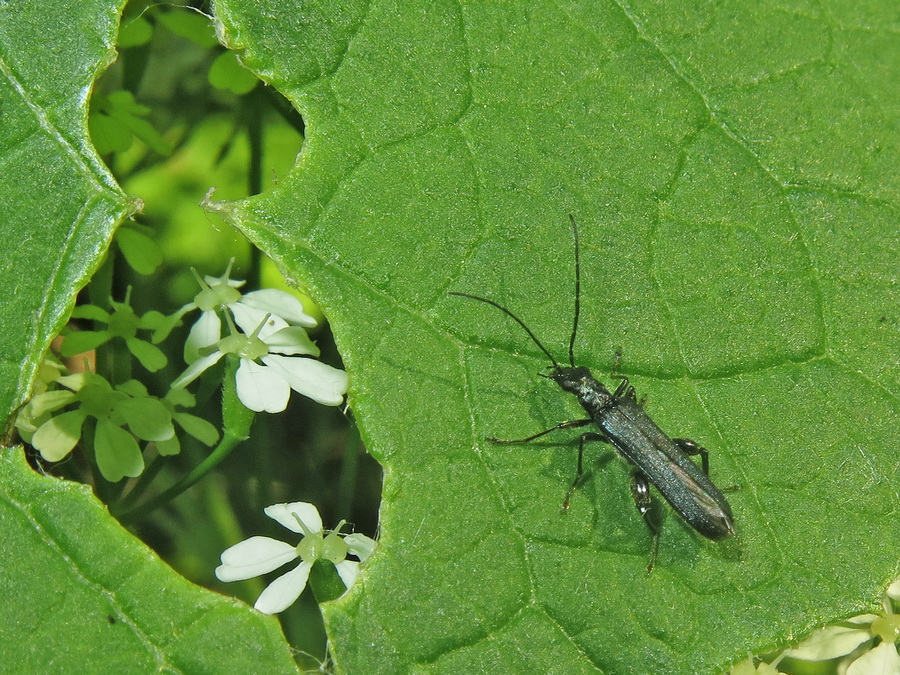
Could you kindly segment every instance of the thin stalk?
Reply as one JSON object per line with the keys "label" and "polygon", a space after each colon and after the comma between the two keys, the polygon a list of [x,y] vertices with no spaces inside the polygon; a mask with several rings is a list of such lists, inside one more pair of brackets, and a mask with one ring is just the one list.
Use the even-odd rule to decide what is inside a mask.
{"label": "thin stalk", "polygon": [[157,508],[169,502],[191,487],[215,468],[245,439],[226,433],[218,445],[208,457],[179,481],[158,495],[138,506],[127,510],[117,516],[121,524],[127,524],[145,516]]}

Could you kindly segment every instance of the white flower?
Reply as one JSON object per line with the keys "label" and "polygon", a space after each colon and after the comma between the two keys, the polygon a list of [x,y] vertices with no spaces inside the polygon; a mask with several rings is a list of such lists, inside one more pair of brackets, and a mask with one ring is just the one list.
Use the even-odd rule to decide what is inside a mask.
{"label": "white flower", "polygon": [[202,280],[194,273],[202,290],[195,296],[194,301],[186,305],[176,313],[178,317],[191,310],[200,308],[202,314],[192,327],[184,349],[185,360],[190,363],[198,359],[200,355],[199,350],[215,343],[221,334],[221,320],[218,314],[219,309],[227,308],[231,311],[239,325],[250,324],[249,332],[269,313],[272,317],[275,330],[292,325],[310,328],[317,325],[316,319],[306,314],[301,302],[291,294],[277,289],[264,289],[242,294],[238,289],[246,282],[229,279],[233,258],[222,277],[205,276]]}
{"label": "white flower", "polygon": [[[222,277],[207,276],[201,279],[195,274],[202,289],[191,302],[174,315],[179,317],[188,311],[199,308],[203,312],[192,328],[185,344],[184,355],[189,367],[172,385],[173,390],[184,387],[227,354],[234,354],[241,359],[236,375],[236,388],[239,399],[248,408],[256,412],[282,412],[286,407],[292,389],[324,405],[340,405],[347,388],[347,373],[309,358],[288,358],[300,356],[319,356],[319,351],[303,328],[317,326],[317,321],[305,313],[302,303],[289,293],[275,289],[265,289],[243,294],[238,290],[245,282],[229,279],[232,260]],[[222,324],[219,309],[227,309],[226,317],[232,334],[222,340]],[[243,335],[236,334],[234,322],[243,330]]]}
{"label": "white flower", "polygon": [[324,405],[335,406],[341,404],[348,385],[347,373],[307,357],[318,356],[320,352],[302,327],[289,325],[281,318],[267,313],[260,316],[260,310],[237,304],[230,306],[236,322],[245,333],[241,334],[233,330],[231,335],[220,339],[221,323],[214,312],[209,313],[204,327],[204,345],[197,345],[198,353],[206,353],[195,360],[171,386],[175,389],[184,387],[227,354],[237,355],[241,360],[236,375],[236,388],[239,399],[248,408],[256,412],[281,412],[287,407],[291,389]]}
{"label": "white flower", "polygon": [[778,663],[787,657],[799,666],[828,663],[827,671],[841,673],[845,675],[869,675],[875,673],[900,673],[900,655],[897,644],[900,640],[900,615],[894,612],[900,597],[900,579],[896,579],[886,591],[882,600],[884,615],[868,614],[856,616],[840,623],[817,630],[795,647],[785,650],[769,663],[762,662],[756,667],[752,656],[736,665],[730,671],[731,675],[778,675],[782,672],[777,669]]}
{"label": "white flower", "polygon": [[201,289],[191,301],[172,314],[167,316],[151,311],[140,319],[155,329],[152,340],[155,345],[165,339],[187,313],[197,309],[201,310],[201,315],[192,327],[184,349],[185,362],[191,363],[199,358],[198,349],[212,344],[221,330],[220,310],[234,311],[236,306],[254,313],[260,318],[268,312],[284,325],[311,327],[318,325],[316,319],[306,314],[302,303],[290,293],[275,289],[264,289],[242,294],[238,289],[244,285],[245,281],[229,279],[234,258],[220,277],[205,276],[201,278],[192,267],[192,271]]}
{"label": "white flower", "polygon": [[258,598],[254,606],[258,611],[268,614],[281,612],[291,605],[304,590],[313,564],[320,561],[333,563],[346,588],[350,588],[359,576],[359,562],[346,560],[348,552],[364,562],[370,557],[377,543],[363,534],[343,535],[340,531],[344,521],[334,530],[326,534],[319,513],[314,505],[306,502],[274,504],[264,509],[264,513],[292,531],[305,535],[296,546],[262,536],[254,536],[231,547],[221,554],[222,565],[215,569],[216,578],[225,582],[249,579],[272,571],[296,559],[301,558],[300,564],[271,583]]}

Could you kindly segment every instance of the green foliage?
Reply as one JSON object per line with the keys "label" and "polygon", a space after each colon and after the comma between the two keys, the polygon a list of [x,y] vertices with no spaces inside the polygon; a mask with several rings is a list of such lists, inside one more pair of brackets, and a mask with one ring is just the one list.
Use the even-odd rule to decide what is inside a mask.
{"label": "green foliage", "polygon": [[140,274],[149,275],[156,271],[163,262],[163,255],[159,246],[152,237],[152,231],[148,232],[150,228],[142,227],[135,223],[126,223],[116,233],[115,241],[130,267]]}
{"label": "green foliage", "polygon": [[[6,422],[39,371],[32,400],[15,420],[22,439],[34,441],[56,464],[28,449],[28,457],[43,471],[92,481],[99,496],[111,505],[125,495],[120,511],[154,494],[146,489],[155,476],[167,483],[201,460],[189,435],[206,444],[217,442],[220,433],[209,421],[180,409],[195,404],[194,397],[181,390],[158,399],[130,376],[133,356],[158,375],[138,374],[154,389],[174,374],[165,362],[173,357],[137,335],[146,328],[159,343],[177,324],[158,310],[136,313],[129,302],[109,304],[113,283],[124,285],[131,278],[117,255],[106,256],[114,225],[142,205],[139,199],[126,199],[99,161],[87,137],[87,94],[96,75],[113,57],[114,20],[121,7],[113,3],[60,3],[52,9],[27,2],[0,8],[0,31],[4,45],[0,59],[4,121],[0,133],[6,170],[0,186],[7,268],[3,328]],[[294,671],[292,655],[272,620],[264,622],[246,608],[190,587],[117,525],[82,488],[56,479],[36,478],[22,463],[22,451],[8,451],[14,469],[2,472],[5,545],[2,558],[6,591],[23,602],[0,622],[0,632],[7,638],[0,659],[28,671],[46,670],[50,663],[74,670],[169,669],[188,671],[233,670]],[[113,153],[108,160],[138,175],[172,149],[163,146],[159,110],[136,102],[135,53],[123,78],[132,89],[105,87],[92,98],[92,120],[114,121],[138,140],[126,154]],[[232,523],[229,533],[222,511],[236,506],[218,502],[218,512],[185,520],[194,528],[170,562],[201,560],[207,582],[220,552],[241,534]],[[73,359],[74,365],[111,371],[109,381],[97,375],[65,375],[61,365],[41,358],[52,336],[58,334],[78,291],[97,268],[101,268],[91,284],[74,315],[85,330],[70,333],[66,354],[100,348],[99,353]],[[118,238],[118,249],[138,273],[149,274],[161,264],[155,229],[129,222]],[[159,452],[139,481],[109,484],[142,472],[148,447]],[[154,307],[171,312],[160,279],[155,279]],[[155,31],[131,34],[128,45],[148,45]],[[176,528],[163,517],[154,521],[151,531],[171,534]],[[189,200],[206,228],[212,229],[197,206],[208,184]],[[204,264],[218,264],[196,245],[191,253]],[[234,143],[218,124],[218,140],[227,149]],[[167,205],[180,203],[171,197],[172,180],[163,183]],[[103,133],[94,124],[97,146],[105,152]],[[184,452],[185,462],[158,460]],[[215,43],[207,18],[205,44]],[[48,549],[57,562],[42,564]],[[67,604],[60,605],[59,590],[66,589]],[[129,25],[151,27],[151,23],[135,19]],[[230,177],[223,192],[230,194],[235,178]],[[253,656],[259,648],[269,652],[260,659]],[[228,157],[227,168],[234,173],[234,158]],[[169,127],[165,138],[179,138]],[[226,450],[238,444],[230,437]],[[67,454],[79,442],[78,453]]]}
{"label": "green foliage", "polygon": [[173,149],[144,118],[150,113],[151,109],[136,102],[132,93],[126,90],[119,90],[108,95],[96,94],[91,101],[92,105],[90,123],[91,137],[99,153],[123,152],[129,149],[134,139],[139,139],[154,151],[161,155],[169,155]]}
{"label": "green foliage", "polygon": [[[381,515],[382,549],[353,593],[326,609],[336,663],[347,672],[398,672],[424,663],[449,672],[502,671],[708,672],[816,625],[874,604],[886,579],[897,573],[896,522],[884,505],[896,503],[893,395],[897,385],[896,281],[897,131],[892,122],[897,46],[887,2],[870,5],[871,16],[839,6],[788,11],[772,3],[712,7],[691,3],[430,5],[427,13],[399,5],[349,2],[305,9],[302,23],[291,0],[219,0],[224,36],[249,67],[290,96],[308,124],[302,163],[273,193],[218,209],[315,295],[329,317],[352,379],[351,400],[369,450],[387,467]],[[693,437],[711,450],[714,480],[743,487],[731,496],[739,535],[721,544],[704,541],[670,515],[664,526],[657,570],[644,576],[649,537],[627,493],[627,473],[603,446],[590,449],[588,478],[567,514],[558,508],[574,470],[574,438],[515,448],[492,446],[485,436],[517,438],[579,415],[576,403],[534,375],[547,363],[517,327],[498,312],[445,295],[448,289],[486,294],[516,311],[561,359],[571,327],[572,255],[566,217],[571,212],[583,226],[583,314],[576,355],[599,375],[609,370],[617,347],[625,353],[622,370],[648,398],[651,414],[675,435]]]}
{"label": "green foliage", "polygon": [[[897,387],[897,129],[894,123],[897,41],[890,4],[806,6],[670,3],[431,3],[426,11],[397,3],[219,0],[222,35],[250,68],[291,98],[310,126],[300,163],[270,194],[237,203],[207,203],[245,233],[327,309],[352,379],[351,403],[371,453],[387,467],[379,549],[352,594],[327,606],[327,620],[337,665],[347,672],[399,672],[426,667],[454,672],[708,672],[836,618],[873,608],[886,580],[896,574],[895,391]],[[0,387],[7,416],[23,401],[47,347],[106,250],[115,225],[136,207],[112,181],[87,139],[85,91],[109,59],[119,2],[80,2],[0,6],[0,95],[4,108],[0,219],[4,223]],[[11,450],[0,463],[7,594],[29,600],[0,623],[0,661],[35,671],[56,665],[281,672],[293,667],[274,622],[186,584],[120,529],[83,489],[31,473]],[[583,313],[576,358],[600,376],[622,348],[623,367],[663,427],[709,447],[715,482],[742,488],[731,494],[739,535],[721,544],[701,540],[671,514],[665,521],[657,570],[646,578],[648,535],[627,494],[627,472],[603,446],[590,448],[586,479],[567,514],[558,509],[574,470],[574,438],[556,438],[530,448],[491,446],[484,436],[520,437],[580,414],[575,403],[536,375],[547,363],[518,327],[494,310],[446,296],[449,289],[494,297],[520,315],[561,359],[571,326],[573,268],[566,214],[576,214],[583,232]],[[119,122],[107,150],[143,135],[128,153],[111,157],[153,213],[169,215],[175,235],[163,245],[172,260],[230,257],[182,228],[183,204],[199,202],[195,190],[143,169],[160,159],[156,142],[173,142],[175,158],[205,170],[202,191],[233,169],[221,119],[184,143],[125,94],[94,102]],[[134,406],[147,390],[108,387],[103,410],[62,412],[52,432],[74,445],[88,416],[96,427],[93,451],[112,479],[137,472],[134,435],[156,439],[161,456],[178,453],[171,421],[207,444],[219,439],[208,423],[176,410],[178,396]],[[134,330],[154,329],[154,343],[175,326],[158,312],[116,317],[95,305],[81,315],[110,329],[83,332],[84,349],[122,336],[149,369],[161,363]],[[210,46],[207,17],[165,8],[129,21],[128,45],[149,46],[151,23]],[[198,564],[209,520],[225,521],[222,492],[171,519],[189,522],[175,557]],[[224,394],[225,439],[204,461],[212,466],[249,433],[253,416],[236,398],[232,360]],[[295,455],[254,483],[250,501],[294,485]],[[40,420],[74,401],[66,392],[45,391],[26,421],[35,435]],[[140,272],[155,265],[138,238],[126,234],[119,245]]]}
{"label": "green foliage", "polygon": [[202,47],[208,48],[218,45],[212,30],[212,18],[190,7],[167,7],[156,15],[157,21],[178,36],[188,39]]}
{"label": "green foliage", "polygon": [[[126,476],[137,477],[144,469],[143,455],[136,439],[161,443],[169,442],[162,454],[170,454],[175,431],[172,422],[172,409],[156,398],[150,395],[141,383],[131,380],[113,388],[103,376],[92,373],[80,373],[59,378],[57,382],[71,390],[70,396],[63,391],[49,391],[35,396],[26,408],[27,428],[17,419],[17,425],[24,439],[31,443],[46,460],[56,462],[66,457],[79,441],[87,441],[87,445],[93,449],[98,467],[106,480],[116,482]],[[85,434],[85,420],[92,419],[91,433]],[[71,404],[76,404],[75,409],[53,414]]]}
{"label": "green foliage", "polygon": [[90,319],[96,323],[107,324],[107,329],[95,331],[67,331],[60,351],[63,356],[70,357],[95,349],[115,338],[122,339],[131,353],[149,372],[155,372],[167,365],[167,359],[164,353],[153,344],[137,337],[138,330],[154,330],[166,322],[164,317],[154,310],[139,318],[128,301],[120,302],[109,300],[113,312],[107,313],[102,308],[92,305],[81,305],[73,310],[72,317]]}
{"label": "green foliage", "polygon": [[218,56],[210,67],[209,80],[212,85],[220,89],[228,90],[238,95],[246,94],[254,88],[259,81],[254,75],[241,66],[233,52],[224,52]]}
{"label": "green foliage", "polygon": [[153,35],[153,26],[142,14],[132,18],[124,18],[120,25],[118,40],[118,48],[120,49],[145,45],[150,42]]}
{"label": "green foliage", "polygon": [[115,523],[87,487],[38,475],[26,465],[18,448],[0,451],[0,523],[5,539],[0,554],[5,589],[21,600],[3,623],[4,640],[0,641],[0,662],[20,673],[46,672],[48,666],[64,672],[153,672],[158,670],[182,672],[248,672],[295,673],[292,656],[274,619],[249,612],[240,603],[188,583]]}
{"label": "green foliage", "polygon": [[6,421],[27,396],[43,354],[68,317],[78,291],[97,269],[114,229],[137,206],[116,185],[89,142],[86,129],[87,93],[111,53],[117,29],[117,10],[123,3],[106,0],[74,0],[55,3],[51,12],[45,3],[28,0],[0,6],[0,98],[3,108],[0,142],[4,167],[0,174],[0,221],[3,229],[0,252],[6,271],[0,278],[0,340],[4,346],[0,363],[0,417]]}

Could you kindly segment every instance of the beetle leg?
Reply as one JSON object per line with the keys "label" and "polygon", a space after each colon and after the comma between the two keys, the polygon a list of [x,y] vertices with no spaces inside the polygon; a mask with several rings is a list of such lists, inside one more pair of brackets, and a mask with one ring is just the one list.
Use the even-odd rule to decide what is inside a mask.
{"label": "beetle leg", "polygon": [[684,453],[690,456],[700,455],[701,459],[702,467],[704,473],[709,477],[709,468],[708,451],[704,448],[700,446],[695,442],[689,439],[681,438],[677,438],[672,440]]}
{"label": "beetle leg", "polygon": [[486,440],[492,443],[502,445],[523,444],[534,440],[557,430],[580,427],[593,424],[595,420],[589,419],[584,419],[580,420],[571,420],[562,422],[548,429],[525,438],[512,440],[505,440],[487,436]]}
{"label": "beetle leg", "polygon": [[[614,398],[618,398],[623,396],[636,401],[636,395],[634,387],[629,386],[629,382],[628,377],[618,374],[619,365],[622,359],[622,355],[621,348],[616,348],[614,364],[610,374],[611,378],[620,380],[621,381],[614,393]],[[642,401],[641,406],[644,406]]]}
{"label": "beetle leg", "polygon": [[624,376],[614,376],[621,380],[614,393],[612,398],[620,398],[624,395],[634,398],[634,387],[630,387],[628,378]]}
{"label": "beetle leg", "polygon": [[[673,440],[683,452],[688,455],[700,455],[703,470],[706,475],[709,476],[708,450],[700,446],[695,442],[689,439],[678,438]],[[732,485],[719,488],[723,492],[733,492],[741,489],[741,485]]]}
{"label": "beetle leg", "polygon": [[583,472],[583,454],[585,442],[595,440],[609,443],[607,437],[601,433],[593,432],[584,433],[580,438],[576,474],[575,478],[572,483],[567,493],[562,506],[562,510],[567,510],[573,493],[582,478]]}
{"label": "beetle leg", "polygon": [[649,576],[656,563],[660,535],[659,526],[653,515],[653,504],[650,492],[650,484],[645,474],[639,471],[632,474],[631,485],[631,492],[638,510],[651,532],[651,548],[650,559],[646,571]]}

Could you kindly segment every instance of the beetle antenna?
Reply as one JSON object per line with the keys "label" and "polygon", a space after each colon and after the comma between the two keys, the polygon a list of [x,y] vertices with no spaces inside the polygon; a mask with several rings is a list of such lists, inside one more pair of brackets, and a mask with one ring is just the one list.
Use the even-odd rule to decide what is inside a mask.
{"label": "beetle antenna", "polygon": [[489,299],[470,294],[458,292],[450,292],[449,295],[464,297],[488,304],[500,310],[509,316],[521,326],[532,340],[547,356],[555,369],[559,370],[560,366],[557,361],[538,339],[523,321],[509,310],[498,303]]}
{"label": "beetle antenna", "polygon": [[581,284],[580,263],[580,245],[577,225],[573,215],[569,213],[569,218],[572,225],[574,239],[575,259],[575,307],[572,332],[569,347],[569,355],[570,365],[574,368],[574,345],[576,337],[580,313],[580,288]]}

